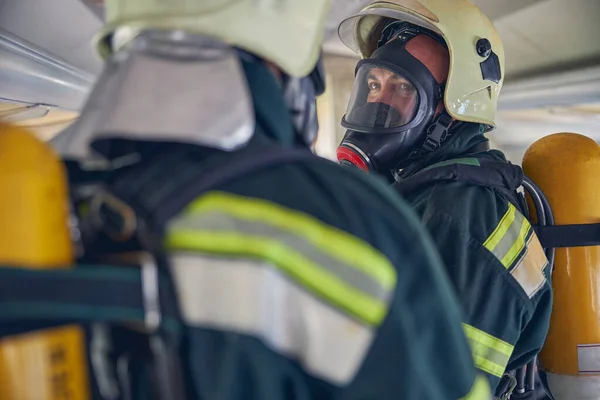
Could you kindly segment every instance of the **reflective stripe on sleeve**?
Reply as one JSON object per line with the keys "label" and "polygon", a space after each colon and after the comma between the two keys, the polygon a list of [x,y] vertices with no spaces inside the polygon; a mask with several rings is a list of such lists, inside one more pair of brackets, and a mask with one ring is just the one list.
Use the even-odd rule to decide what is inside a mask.
{"label": "reflective stripe on sleeve", "polygon": [[291,279],[323,300],[369,325],[379,325],[386,315],[396,281],[396,270],[383,255],[366,243],[357,238],[323,223],[315,218],[297,211],[291,210],[267,201],[217,192],[213,192],[192,203],[184,213],[173,220],[168,227],[166,237],[166,247],[172,250],[196,251],[201,253],[248,257],[252,257],[269,262]]}
{"label": "reflective stripe on sleeve", "polygon": [[484,245],[502,264],[519,284],[530,298],[535,295],[545,282],[544,270],[548,264],[542,247],[529,222],[510,202],[507,211],[492,234],[485,241]]}
{"label": "reflective stripe on sleeve", "polygon": [[522,214],[518,212],[514,206],[509,202],[508,209],[492,234],[488,238],[484,244],[484,246],[495,255],[497,259],[501,261],[506,269],[510,264],[510,259],[518,248],[520,243],[524,246],[524,242],[520,235],[522,227],[526,221]]}
{"label": "reflective stripe on sleeve", "polygon": [[236,259],[180,253],[171,258],[170,263],[183,319],[188,325],[250,335],[258,338],[269,347],[284,356],[299,361],[310,374],[338,385],[345,384],[352,380],[362,364],[374,336],[373,328],[365,325],[320,301],[290,279],[279,269],[267,262],[240,258]]}
{"label": "reflective stripe on sleeve", "polygon": [[498,377],[502,377],[514,348],[514,346],[470,325],[463,323],[463,328],[471,348],[474,361],[477,368],[490,374]]}

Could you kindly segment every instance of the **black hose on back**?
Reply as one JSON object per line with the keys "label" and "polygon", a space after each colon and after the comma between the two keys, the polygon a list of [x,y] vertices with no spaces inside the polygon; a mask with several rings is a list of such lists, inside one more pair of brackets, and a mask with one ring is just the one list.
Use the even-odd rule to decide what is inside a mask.
{"label": "black hose on back", "polygon": [[[554,225],[554,217],[549,202],[540,188],[529,178],[524,176],[522,184],[525,190],[530,196],[534,204],[538,225],[543,226]],[[520,369],[515,372],[515,376],[517,383],[515,390],[516,397],[521,398],[526,398],[527,394],[535,395],[535,370],[538,357],[534,357],[533,360],[528,363],[526,367]],[[544,250],[550,267],[552,272],[554,270],[555,248],[545,248]]]}
{"label": "black hose on back", "polygon": [[[535,207],[538,220],[538,225],[543,226],[550,225],[554,225],[554,218],[550,204],[540,188],[529,178],[525,176],[523,182],[523,186],[532,199]],[[555,248],[546,248],[545,250],[552,272],[554,268]]]}

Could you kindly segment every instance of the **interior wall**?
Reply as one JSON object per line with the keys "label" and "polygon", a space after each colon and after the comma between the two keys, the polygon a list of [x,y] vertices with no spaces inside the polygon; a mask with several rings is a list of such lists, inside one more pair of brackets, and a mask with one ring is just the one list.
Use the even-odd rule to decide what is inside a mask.
{"label": "interior wall", "polygon": [[49,140],[70,125],[78,117],[78,113],[58,109],[50,107],[22,105],[0,101],[0,119],[7,122],[27,128],[43,140]]}
{"label": "interior wall", "polygon": [[335,149],[342,139],[346,130],[341,126],[341,120],[346,110],[354,82],[354,69],[358,60],[356,58],[328,55],[324,57],[324,64],[326,76],[326,90],[324,94],[318,98],[317,103],[320,128],[319,135],[315,148],[317,153],[321,156],[335,160]]}

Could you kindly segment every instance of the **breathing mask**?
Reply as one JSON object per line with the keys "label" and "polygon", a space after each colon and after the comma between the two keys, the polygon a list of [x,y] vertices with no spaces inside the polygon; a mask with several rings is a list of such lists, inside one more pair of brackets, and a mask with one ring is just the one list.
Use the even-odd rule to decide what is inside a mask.
{"label": "breathing mask", "polygon": [[423,149],[433,150],[440,144],[446,134],[451,121],[445,112],[436,117],[436,110],[443,97],[444,85],[437,82],[431,71],[405,48],[407,43],[417,35],[425,34],[442,43],[434,33],[408,23],[396,21],[391,23],[383,30],[378,49],[370,57],[359,62],[355,71],[355,83],[346,113],[342,120],[342,125],[348,130],[336,153],[341,164],[350,163],[364,170],[385,173],[391,171],[403,160]]}

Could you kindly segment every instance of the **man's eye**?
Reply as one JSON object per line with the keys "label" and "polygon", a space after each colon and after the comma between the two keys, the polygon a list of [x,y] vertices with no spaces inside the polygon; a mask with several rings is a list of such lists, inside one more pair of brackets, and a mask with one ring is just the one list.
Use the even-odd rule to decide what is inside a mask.
{"label": "man's eye", "polygon": [[404,91],[410,91],[414,90],[413,86],[411,84],[407,83],[403,83],[402,85],[401,83],[401,89]]}
{"label": "man's eye", "polygon": [[380,84],[376,82],[370,82],[369,85],[369,89],[372,90],[378,90],[380,88]]}

